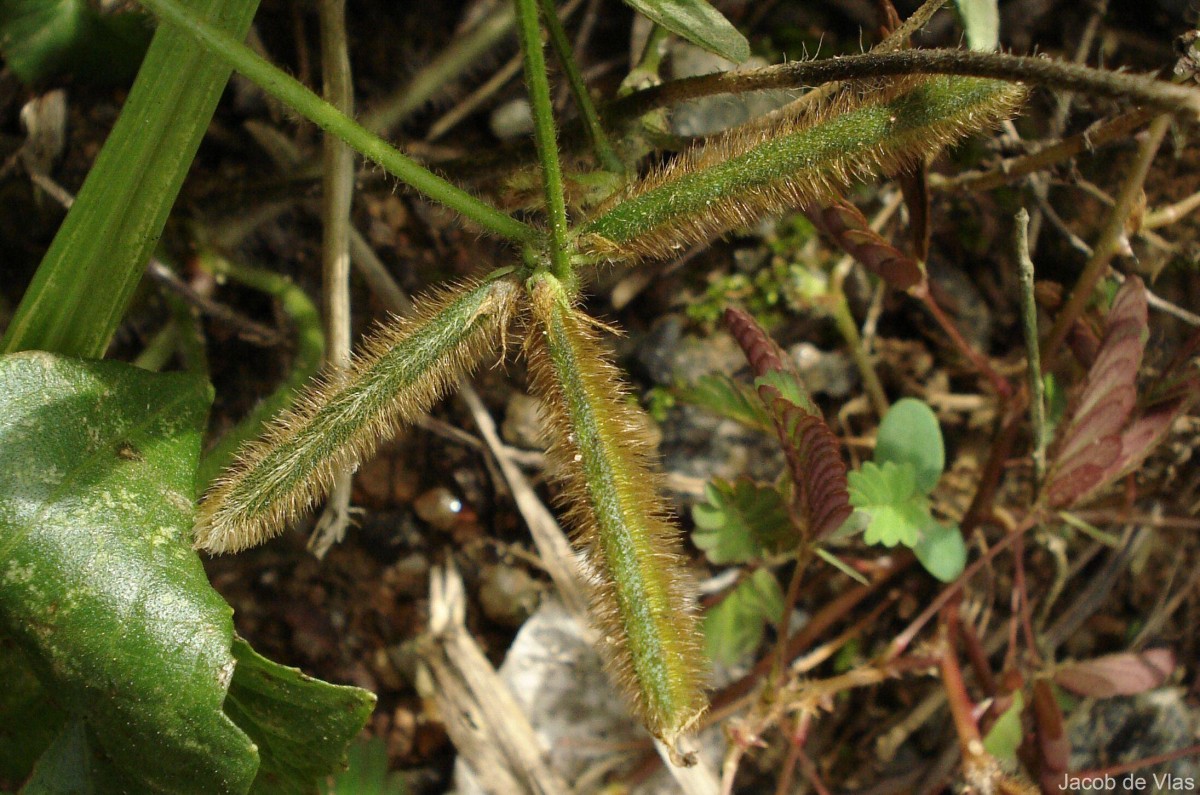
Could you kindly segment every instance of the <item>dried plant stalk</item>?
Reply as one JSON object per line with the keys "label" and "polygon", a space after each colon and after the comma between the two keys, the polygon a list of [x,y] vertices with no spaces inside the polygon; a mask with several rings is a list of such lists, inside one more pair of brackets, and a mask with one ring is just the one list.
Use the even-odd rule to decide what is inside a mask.
{"label": "dried plant stalk", "polygon": [[580,229],[579,248],[594,256],[615,259],[669,257],[682,248],[756,220],[764,214],[824,200],[858,178],[897,171],[920,161],[967,134],[993,125],[1015,112],[1027,92],[1021,85],[987,79],[938,76],[899,81],[883,89],[844,92],[835,99],[808,107],[802,113],[755,130],[738,129],[683,156],[639,182],[613,200]]}
{"label": "dried plant stalk", "polygon": [[651,447],[640,419],[625,400],[625,393],[613,366],[596,342],[593,322],[573,308],[561,283],[549,275],[537,277],[532,285],[533,328],[528,339],[534,391],[541,397],[554,440],[549,455],[566,487],[561,501],[568,507],[566,517],[586,551],[593,576],[593,615],[607,641],[606,655],[618,680],[649,729],[670,746],[697,721],[707,705],[703,687],[705,665],[695,608],[679,551],[678,535],[656,488],[658,480],[650,471]]}
{"label": "dried plant stalk", "polygon": [[398,425],[412,421],[501,339],[517,304],[520,286],[500,271],[483,281],[465,284],[419,302],[415,318],[390,322],[365,342],[364,352],[353,360],[347,374],[318,379],[297,400],[294,406],[272,421],[260,439],[246,444],[226,473],[217,479],[198,507],[195,547],[214,553],[232,552],[254,546],[278,534],[296,516],[312,507],[330,488],[335,473],[353,467],[371,454],[380,440],[389,437]]}

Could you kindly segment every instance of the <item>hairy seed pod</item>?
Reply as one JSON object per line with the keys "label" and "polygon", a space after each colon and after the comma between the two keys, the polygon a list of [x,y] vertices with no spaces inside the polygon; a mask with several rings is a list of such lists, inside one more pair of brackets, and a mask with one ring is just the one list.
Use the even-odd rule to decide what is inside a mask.
{"label": "hairy seed pod", "polygon": [[606,657],[648,728],[669,746],[695,723],[705,709],[704,661],[696,611],[683,567],[676,528],[670,522],[650,466],[653,451],[640,418],[627,402],[616,371],[598,345],[591,321],[573,308],[561,284],[551,276],[537,276],[531,286],[533,325],[527,343],[535,392],[541,399],[553,440],[549,456],[565,486],[562,502],[568,507],[567,519],[585,550],[593,581],[594,618],[606,639]]}
{"label": "hairy seed pod", "polygon": [[523,290],[518,283],[499,274],[484,281],[465,284],[419,301],[415,318],[392,321],[368,339],[346,373],[316,380],[290,407],[270,423],[260,439],[244,445],[226,473],[219,477],[201,502],[195,528],[195,547],[214,553],[233,552],[261,543],[277,534],[299,514],[310,509],[329,489],[336,474],[370,456],[377,444],[427,408],[502,338]]}
{"label": "hairy seed pod", "polygon": [[1012,114],[1027,93],[1019,84],[979,78],[936,76],[899,81],[886,88],[860,92],[850,91],[792,117],[759,128],[735,130],[689,152],[615,197],[581,228],[577,246],[592,256],[615,259],[672,257],[681,248],[757,220],[762,215],[823,200],[855,180],[875,174],[893,172],[926,158],[964,135],[991,126]]}

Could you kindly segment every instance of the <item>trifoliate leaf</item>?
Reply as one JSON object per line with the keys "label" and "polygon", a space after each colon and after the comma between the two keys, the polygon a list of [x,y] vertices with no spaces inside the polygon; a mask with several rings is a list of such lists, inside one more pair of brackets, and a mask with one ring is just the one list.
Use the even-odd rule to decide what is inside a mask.
{"label": "trifoliate leaf", "polygon": [[784,499],[776,488],[757,484],[747,479],[741,479],[735,482],[717,480],[705,486],[706,502],[693,506],[693,519],[697,527],[692,536],[694,544],[704,551],[713,564],[740,563],[760,558],[767,552],[781,549],[791,536],[792,528]]}
{"label": "trifoliate leaf", "polygon": [[743,581],[727,596],[706,613],[704,624],[707,651],[711,659],[730,664],[752,651],[761,643],[765,622],[778,622],[784,607],[784,595],[775,577],[766,569],[759,569]]}
{"label": "trifoliate leaf", "polygon": [[870,517],[863,541],[869,544],[881,544],[890,547],[900,543],[911,548],[920,539],[920,532],[930,520],[926,498],[918,491],[915,472],[911,465],[898,465],[889,461],[881,467],[872,462],[866,462],[860,471],[849,473],[850,503]]}
{"label": "trifoliate leaf", "polygon": [[961,574],[965,567],[967,550],[960,528],[956,525],[945,525],[934,521],[925,526],[921,533],[921,537],[913,548],[916,558],[929,573],[942,582],[952,582]]}
{"label": "trifoliate leaf", "polygon": [[942,434],[936,417],[928,405],[919,400],[906,398],[895,403],[884,418],[879,428],[873,460],[880,465],[890,462],[900,465],[907,463],[911,465],[915,473],[917,485],[923,494],[928,494],[937,484],[944,469],[945,455]]}

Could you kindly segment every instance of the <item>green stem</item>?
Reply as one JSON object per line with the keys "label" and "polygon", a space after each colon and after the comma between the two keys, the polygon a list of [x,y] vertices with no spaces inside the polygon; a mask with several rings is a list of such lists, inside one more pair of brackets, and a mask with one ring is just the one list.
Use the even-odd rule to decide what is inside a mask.
{"label": "green stem", "polygon": [[1033,457],[1037,481],[1040,485],[1045,472],[1047,439],[1044,400],[1044,383],[1042,377],[1038,333],[1037,312],[1034,294],[1035,270],[1030,256],[1028,235],[1029,214],[1023,207],[1016,214],[1014,232],[1014,244],[1018,261],[1021,290],[1021,310],[1027,354],[1027,375],[1030,392],[1030,408],[1034,446]]}
{"label": "green stem", "polygon": [[575,59],[571,46],[558,16],[554,0],[541,0],[542,16],[552,45],[559,59],[578,106],[591,143],[603,168],[616,173],[623,173],[624,166],[605,134],[600,118]]}
{"label": "green stem", "polygon": [[572,272],[566,247],[567,224],[563,186],[549,86],[538,22],[537,0],[514,0],[516,6],[519,38],[524,60],[524,66],[534,124],[535,145],[541,162],[547,211],[550,226],[551,270],[560,280],[571,280]]}
{"label": "green stem", "polygon": [[851,355],[860,374],[871,406],[880,418],[886,415],[889,405],[885,392],[872,363],[866,352],[857,324],[851,312],[839,279],[831,279],[829,294],[832,300],[831,313],[836,326],[849,348]]}
{"label": "green stem", "polygon": [[270,95],[330,133],[340,138],[357,151],[426,196],[456,211],[487,231],[515,242],[528,243],[538,239],[539,231],[479,200],[428,170],[349,118],[294,79],[239,42],[202,21],[176,0],[139,0],[142,5],[164,21],[187,32]]}

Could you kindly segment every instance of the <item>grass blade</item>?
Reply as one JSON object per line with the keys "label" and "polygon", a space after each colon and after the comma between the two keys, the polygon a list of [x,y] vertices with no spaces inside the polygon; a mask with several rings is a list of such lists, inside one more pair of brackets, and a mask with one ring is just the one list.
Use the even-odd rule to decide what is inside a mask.
{"label": "grass blade", "polygon": [[[232,69],[181,30],[162,25],[155,35],[123,110],[15,314],[0,347],[2,353],[38,349],[84,357],[101,358],[130,301],[200,143]],[[245,36],[259,0],[193,0],[191,12],[236,38]]]}

